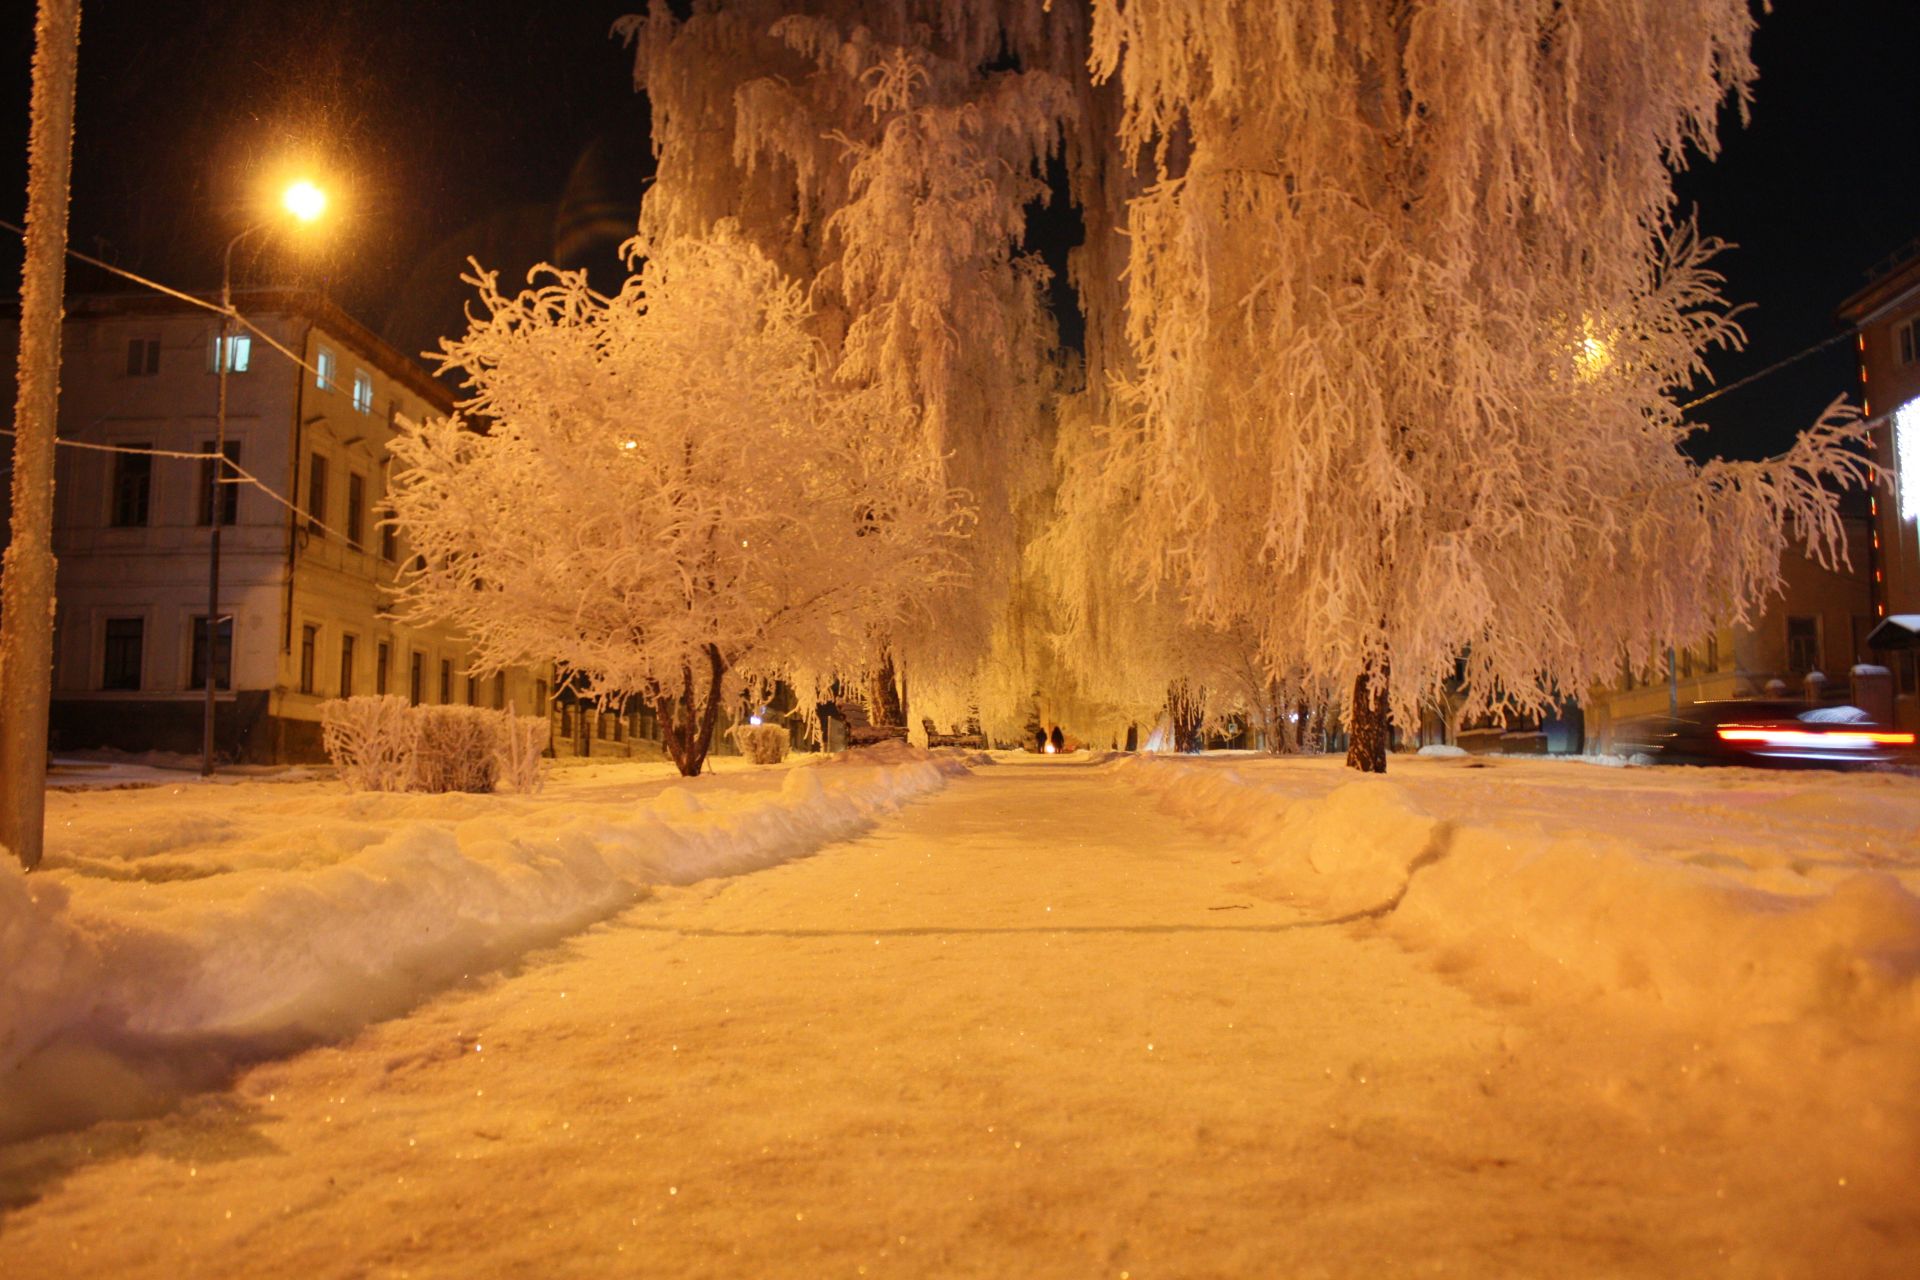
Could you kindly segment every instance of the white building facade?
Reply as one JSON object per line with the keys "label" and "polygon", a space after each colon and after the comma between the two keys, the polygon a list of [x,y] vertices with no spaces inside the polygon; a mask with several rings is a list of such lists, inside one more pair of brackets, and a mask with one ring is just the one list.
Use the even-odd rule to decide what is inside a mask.
{"label": "white building facade", "polygon": [[218,315],[155,295],[71,298],[64,333],[55,529],[58,576],[51,736],[53,748],[199,751],[208,660],[205,641],[211,520],[221,520],[219,637],[213,649],[217,754],[230,761],[281,762],[320,758],[318,708],[326,699],[356,694],[397,694],[422,703],[464,703],[547,715],[553,678],[550,666],[476,677],[468,646],[451,629],[409,627],[389,616],[391,588],[409,550],[382,521],[395,422],[450,412],[452,399],[425,371],[323,298],[304,292],[252,292],[235,297],[236,309],[303,363],[242,330],[232,341],[225,437],[227,457],[261,484],[231,483],[210,494],[211,456],[216,435]]}

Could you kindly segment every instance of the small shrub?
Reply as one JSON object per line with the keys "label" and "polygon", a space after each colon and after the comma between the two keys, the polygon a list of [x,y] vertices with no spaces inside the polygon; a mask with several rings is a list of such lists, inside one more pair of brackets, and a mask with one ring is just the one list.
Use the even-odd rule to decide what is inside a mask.
{"label": "small shrub", "polygon": [[789,745],[789,734],[784,726],[776,724],[736,725],[729,733],[739,752],[755,764],[774,764],[783,760]]}
{"label": "small shrub", "polygon": [[468,706],[436,706],[413,708],[419,726],[412,789],[431,793],[491,791],[499,772],[500,721],[507,718],[501,713]]}
{"label": "small shrub", "polygon": [[412,780],[418,725],[406,700],[399,697],[360,696],[323,702],[320,709],[324,749],[351,789],[393,792],[407,790]]}
{"label": "small shrub", "polygon": [[496,752],[500,774],[519,794],[531,794],[539,790],[542,778],[541,757],[549,742],[551,728],[545,716],[515,716],[510,713],[501,713]]}

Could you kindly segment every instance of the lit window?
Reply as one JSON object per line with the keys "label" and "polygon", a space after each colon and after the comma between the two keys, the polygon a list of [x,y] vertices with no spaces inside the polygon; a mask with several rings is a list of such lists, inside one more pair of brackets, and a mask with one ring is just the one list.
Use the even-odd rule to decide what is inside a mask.
{"label": "lit window", "polygon": [[371,414],[374,400],[374,390],[372,376],[364,370],[355,370],[352,399],[354,410],[364,414]]}
{"label": "lit window", "polygon": [[[250,365],[251,337],[247,335],[231,335],[226,339],[229,356],[228,373],[246,373]],[[219,334],[214,334],[209,347],[209,371],[218,373],[221,369],[220,348],[221,344]]]}
{"label": "lit window", "polygon": [[332,390],[336,388],[336,356],[330,349],[322,347],[317,350],[315,361],[315,386],[323,390]]}

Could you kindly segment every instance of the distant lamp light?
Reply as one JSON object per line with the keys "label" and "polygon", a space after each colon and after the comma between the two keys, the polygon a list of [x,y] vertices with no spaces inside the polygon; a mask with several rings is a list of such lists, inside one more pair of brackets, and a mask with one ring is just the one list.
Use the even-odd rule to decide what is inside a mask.
{"label": "distant lamp light", "polygon": [[301,222],[311,222],[319,218],[325,211],[328,202],[325,193],[310,181],[300,180],[288,187],[283,195],[283,206]]}
{"label": "distant lamp light", "polygon": [[1903,520],[1920,521],[1920,398],[1915,398],[1896,410],[1894,417],[1896,475],[1900,515]]}
{"label": "distant lamp light", "polygon": [[1575,364],[1581,379],[1592,380],[1597,378],[1613,363],[1610,345],[1600,337],[1589,335],[1582,339],[1575,357]]}
{"label": "distant lamp light", "polygon": [[749,721],[750,725],[757,726],[763,723],[762,717],[757,714],[749,716]]}

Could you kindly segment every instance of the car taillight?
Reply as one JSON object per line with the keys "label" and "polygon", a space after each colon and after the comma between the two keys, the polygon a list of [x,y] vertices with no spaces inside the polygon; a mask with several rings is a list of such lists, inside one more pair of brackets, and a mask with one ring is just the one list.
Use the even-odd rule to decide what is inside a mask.
{"label": "car taillight", "polygon": [[1823,747],[1831,749],[1858,750],[1878,745],[1912,746],[1915,742],[1915,734],[1908,732],[1841,730],[1823,732],[1803,730],[1754,728],[1730,726],[1717,729],[1718,738],[1728,742],[1749,743],[1780,747]]}

